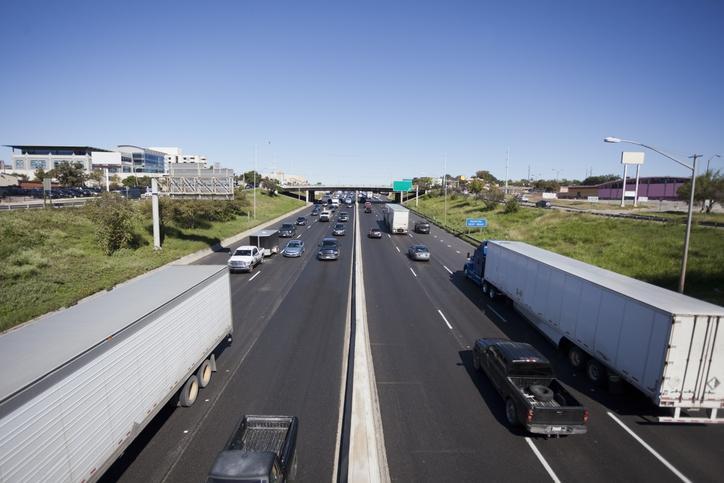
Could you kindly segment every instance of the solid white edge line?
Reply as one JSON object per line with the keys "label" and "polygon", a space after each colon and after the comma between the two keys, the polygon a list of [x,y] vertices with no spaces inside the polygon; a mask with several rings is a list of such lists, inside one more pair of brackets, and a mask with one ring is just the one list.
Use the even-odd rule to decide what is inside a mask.
{"label": "solid white edge line", "polygon": [[642,439],[629,428],[619,419],[611,412],[606,413],[625,430],[645,448],[651,453],[668,468],[677,476],[684,482],[691,483],[691,481],[665,459]]}
{"label": "solid white edge line", "polygon": [[416,278],[417,276],[413,269],[410,267],[410,269],[412,273]]}
{"label": "solid white edge line", "polygon": [[250,277],[249,281],[253,280],[253,279],[261,273],[261,271],[257,271],[252,277]]}
{"label": "solid white edge line", "polygon": [[499,314],[489,305],[486,304],[487,308],[490,310],[502,320],[502,321],[507,323],[507,320],[504,318]]}
{"label": "solid white edge line", "polygon": [[399,248],[400,247],[396,247],[397,251],[400,252],[401,252]]}
{"label": "solid white edge line", "polygon": [[449,267],[447,267],[443,265],[443,266],[445,269],[446,270],[451,274],[454,273],[449,269],[447,268]]}
{"label": "solid white edge line", "polygon": [[452,327],[447,320],[443,314],[441,310],[438,310],[439,313],[449,328],[450,329],[452,330]]}
{"label": "solid white edge line", "polygon": [[526,441],[548,473],[551,477],[554,482],[561,483],[557,476],[534,444],[529,437],[525,437]]}

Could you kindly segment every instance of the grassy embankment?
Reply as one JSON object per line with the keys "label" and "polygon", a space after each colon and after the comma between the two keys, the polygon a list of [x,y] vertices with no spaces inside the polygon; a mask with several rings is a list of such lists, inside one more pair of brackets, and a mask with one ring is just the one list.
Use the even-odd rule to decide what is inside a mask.
{"label": "grassy embankment", "polygon": [[[676,291],[680,274],[686,226],[681,223],[686,214],[669,214],[672,221],[665,223],[619,219],[553,210],[534,209],[522,207],[518,213],[504,214],[502,208],[487,212],[481,201],[449,197],[447,203],[447,224],[455,229],[466,232],[478,239],[497,239],[521,241],[665,288]],[[691,235],[684,294],[724,306],[724,229],[694,226]],[[444,199],[440,197],[420,199],[418,210],[442,223],[444,216]],[[465,229],[466,218],[487,218],[487,227],[483,229]],[[719,217],[710,215],[706,219],[713,220]],[[414,209],[414,200],[407,205]]]}
{"label": "grassy embankment", "polygon": [[[259,189],[256,198],[256,221],[253,217],[239,216],[228,222],[211,222],[199,220],[195,229],[184,228],[177,222],[171,222],[165,231],[161,251],[154,251],[151,219],[143,219],[134,224],[134,239],[132,248],[123,248],[110,256],[104,255],[95,238],[97,226],[87,217],[84,208],[72,208],[0,212],[0,331],[59,308],[73,305],[83,298],[97,292],[110,289],[117,284],[189,254],[211,246],[221,241],[297,208],[304,203],[282,196],[269,197]],[[253,214],[250,192],[244,192],[248,199],[244,209]],[[136,206],[146,203],[151,201],[139,201]]]}

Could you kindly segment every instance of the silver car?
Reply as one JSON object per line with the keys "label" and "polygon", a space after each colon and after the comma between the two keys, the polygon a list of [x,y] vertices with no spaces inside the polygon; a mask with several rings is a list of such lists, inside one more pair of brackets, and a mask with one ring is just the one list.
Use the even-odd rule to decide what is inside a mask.
{"label": "silver car", "polygon": [[411,260],[424,261],[430,261],[430,253],[425,245],[412,245],[408,250],[408,255]]}
{"label": "silver car", "polygon": [[346,225],[342,223],[336,223],[332,231],[333,235],[340,236],[345,235],[346,231]]}
{"label": "silver car", "polygon": [[283,257],[301,257],[305,250],[305,246],[303,241],[299,240],[290,240],[287,244],[283,251]]}

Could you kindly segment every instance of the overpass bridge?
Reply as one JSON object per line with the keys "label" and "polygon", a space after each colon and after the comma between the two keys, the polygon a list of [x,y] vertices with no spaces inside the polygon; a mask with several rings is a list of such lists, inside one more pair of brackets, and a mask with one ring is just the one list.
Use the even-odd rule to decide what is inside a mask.
{"label": "overpass bridge", "polygon": [[[353,191],[355,194],[355,200],[357,200],[360,191],[368,192],[371,191],[378,194],[388,194],[393,193],[392,185],[365,185],[327,184],[325,185],[319,184],[313,185],[293,185],[282,187],[282,191],[285,195],[299,198],[309,202],[314,202],[316,192],[325,193],[323,192],[348,191]],[[400,192],[394,192],[394,198],[396,202],[401,202],[401,196]],[[414,196],[415,191],[411,191],[407,196],[408,198],[410,193]],[[424,190],[420,190],[420,195],[424,194]],[[321,195],[320,197],[316,199],[321,199]]]}

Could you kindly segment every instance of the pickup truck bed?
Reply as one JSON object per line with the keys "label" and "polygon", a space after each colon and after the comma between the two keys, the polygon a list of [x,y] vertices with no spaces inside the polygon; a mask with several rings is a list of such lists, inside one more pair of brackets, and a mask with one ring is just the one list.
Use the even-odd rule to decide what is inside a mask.
{"label": "pickup truck bed", "polygon": [[281,449],[286,440],[287,435],[291,422],[290,418],[276,418],[247,416],[245,424],[241,424],[229,443],[228,450],[266,451],[273,452],[281,456]]}

